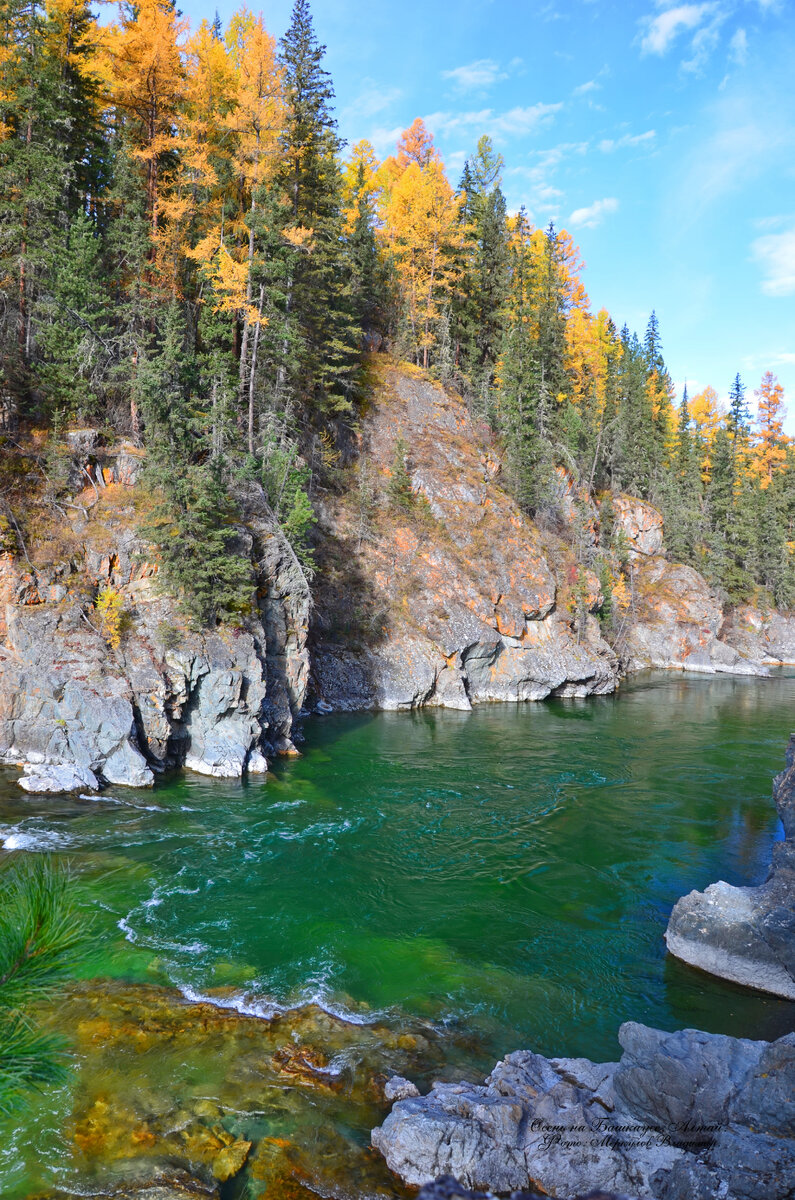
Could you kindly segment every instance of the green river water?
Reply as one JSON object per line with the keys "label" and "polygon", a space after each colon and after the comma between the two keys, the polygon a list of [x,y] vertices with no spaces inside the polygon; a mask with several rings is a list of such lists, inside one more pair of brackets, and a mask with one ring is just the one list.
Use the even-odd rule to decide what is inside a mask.
{"label": "green river water", "polygon": [[[795,717],[795,678],[701,678],[670,675],[637,677],[612,698],[481,707],[469,714],[439,711],[318,717],[307,722],[303,757],[280,762],[267,781],[229,782],[175,775],[147,793],[111,788],[100,799],[27,798],[8,771],[0,779],[0,841],[4,854],[48,849],[68,856],[78,874],[81,902],[93,911],[93,951],[81,974],[174,986],[194,1001],[218,988],[225,1006],[266,1016],[277,1006],[298,1006],[313,1000],[329,1011],[398,1029],[420,1020],[433,1029],[453,1066],[483,1073],[499,1055],[519,1047],[596,1059],[616,1058],[618,1024],[632,1018],[667,1030],[684,1026],[765,1039],[795,1029],[795,1006],[723,984],[667,958],[662,938],[670,908],[680,895],[720,878],[739,885],[763,879],[778,826],[769,793]],[[21,1196],[56,1179],[66,1152],[55,1133],[80,1083],[43,1099],[0,1146],[0,1195]]]}

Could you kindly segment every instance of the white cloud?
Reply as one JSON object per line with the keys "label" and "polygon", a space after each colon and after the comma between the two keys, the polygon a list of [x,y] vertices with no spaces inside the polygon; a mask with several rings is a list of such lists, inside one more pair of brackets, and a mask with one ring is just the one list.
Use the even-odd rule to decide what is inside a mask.
{"label": "white cloud", "polygon": [[399,125],[391,128],[379,127],[369,132],[368,139],[379,157],[383,157],[394,152],[398,141],[404,131],[404,126]]}
{"label": "white cloud", "polygon": [[643,22],[645,32],[641,42],[641,49],[644,54],[664,55],[668,50],[681,32],[696,29],[716,8],[715,2],[682,4],[665,10],[655,17],[646,17]]}
{"label": "white cloud", "polygon": [[382,112],[402,97],[402,91],[397,88],[383,88],[377,85],[372,79],[367,78],[362,81],[363,90],[340,114],[341,120],[346,121],[370,118]]}
{"label": "white cloud", "polygon": [[732,62],[739,66],[744,66],[747,60],[748,46],[748,41],[746,31],[742,28],[738,28],[732,37],[729,44],[729,57]]}
{"label": "white cloud", "polygon": [[549,124],[559,110],[563,107],[562,103],[550,104],[539,103],[528,107],[517,107],[501,113],[489,108],[474,111],[456,112],[435,112],[423,118],[428,128],[435,133],[450,135],[461,133],[485,133],[509,136],[525,136]]}
{"label": "white cloud", "polygon": [[570,215],[568,223],[574,227],[593,228],[600,224],[604,216],[616,212],[619,207],[619,201],[614,197],[609,197],[595,202],[589,206],[577,209]]}
{"label": "white cloud", "polygon": [[627,134],[615,140],[611,139],[605,139],[600,142],[598,148],[604,153],[611,153],[622,148],[649,145],[656,139],[656,130],[650,130],[638,135],[631,135]]}
{"label": "white cloud", "polygon": [[751,247],[753,257],[761,267],[763,275],[761,289],[767,296],[778,297],[795,294],[795,227],[783,233],[766,235],[755,240]]}
{"label": "white cloud", "polygon": [[601,85],[595,80],[590,80],[574,88],[572,95],[577,96],[584,95],[600,89]]}
{"label": "white cloud", "polygon": [[463,92],[487,90],[497,82],[507,79],[509,74],[500,67],[499,63],[491,59],[481,59],[468,64],[449,70],[441,72],[442,79],[452,80],[457,88]]}

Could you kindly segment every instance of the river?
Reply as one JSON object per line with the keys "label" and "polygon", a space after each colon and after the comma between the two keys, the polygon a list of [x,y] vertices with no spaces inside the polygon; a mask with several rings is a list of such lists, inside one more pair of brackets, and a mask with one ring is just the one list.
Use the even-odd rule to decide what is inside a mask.
{"label": "river", "polygon": [[[481,707],[470,714],[432,710],[398,714],[333,715],[308,721],[302,758],[280,761],[267,780],[221,781],[176,775],[147,793],[111,788],[96,799],[27,798],[6,771],[0,782],[0,841],[5,853],[48,850],[68,856],[78,877],[79,900],[93,915],[92,951],[79,973],[176,988],[194,1002],[209,995],[232,1010],[263,1014],[312,1002],[363,1025],[379,1022],[396,1030],[423,1022],[450,1051],[449,1062],[477,1073],[510,1049],[529,1046],[541,1053],[615,1059],[619,1023],[630,1018],[668,1030],[688,1026],[741,1036],[771,1038],[795,1028],[795,1006],[723,984],[667,958],[662,937],[670,908],[680,895],[721,878],[738,885],[762,880],[779,828],[769,792],[795,718],[795,678],[707,678],[669,674],[636,677],[612,697]],[[56,1129],[81,1086],[82,1059],[73,1085],[41,1099],[0,1150],[2,1195],[18,1196],[56,1180],[70,1153]],[[40,1147],[31,1163],[32,1130]]]}

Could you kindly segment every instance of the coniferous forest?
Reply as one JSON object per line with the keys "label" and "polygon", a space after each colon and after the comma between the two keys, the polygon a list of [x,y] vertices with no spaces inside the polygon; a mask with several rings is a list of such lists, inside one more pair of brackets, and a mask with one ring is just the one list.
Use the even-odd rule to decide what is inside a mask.
{"label": "coniferous forest", "polygon": [[[65,428],[88,424],[146,449],[145,479],[154,499],[145,519],[166,577],[201,622],[244,609],[250,589],[249,563],[233,552],[234,483],[257,479],[298,556],[311,573],[314,488],[333,485],[338,452],[367,402],[366,350],[385,348],[460,391],[501,450],[505,477],[524,510],[541,520],[555,508],[563,477],[594,497],[621,490],[649,500],[663,511],[670,555],[699,569],[730,603],[753,597],[784,607],[795,605],[795,449],[783,433],[784,392],[772,372],[746,384],[727,361],[730,403],[724,412],[714,389],[675,396],[655,313],[641,332],[617,327],[605,309],[594,312],[582,284],[580,253],[566,230],[534,228],[524,208],[509,214],[501,187],[503,159],[485,135],[473,148],[459,181],[451,183],[430,131],[417,119],[382,163],[366,141],[346,147],[336,132],[333,87],[306,0],[296,0],[289,29],[279,40],[247,9],[192,31],[168,0],[141,0],[110,24],[100,24],[84,0],[2,0],[0,85],[0,421],[7,446],[44,430],[38,462],[51,503],[60,503],[59,449]],[[9,467],[2,478],[2,532],[7,548],[20,549],[28,529],[18,481]],[[603,538],[610,535],[609,503],[602,505]]]}

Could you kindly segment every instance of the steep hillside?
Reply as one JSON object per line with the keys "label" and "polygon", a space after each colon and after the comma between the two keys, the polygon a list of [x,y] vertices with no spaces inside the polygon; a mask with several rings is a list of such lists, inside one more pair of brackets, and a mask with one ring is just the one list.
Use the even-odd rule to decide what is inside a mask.
{"label": "steep hillside", "polygon": [[746,607],[728,615],[698,572],[666,560],[660,513],[630,495],[610,496],[609,509],[623,548],[622,608],[602,632],[603,600],[596,572],[607,518],[561,471],[557,501],[540,526],[524,516],[504,486],[500,445],[471,419],[463,400],[412,368],[377,354],[370,359],[371,399],[345,466],[318,500],[317,570],[312,596],[300,565],[256,484],[238,489],[237,551],[253,562],[256,593],[240,623],[202,631],[192,627],[159,585],[158,568],[138,528],[154,500],[138,482],[142,453],[129,446],[104,447],[95,429],[67,433],[68,498],[50,504],[29,480],[30,457],[4,463],[36,514],[22,532],[4,527],[5,551],[0,557],[0,761],[25,767],[21,785],[29,790],[91,789],[106,783],[151,784],[157,771],[180,766],[219,776],[266,770],[266,755],[293,751],[293,719],[306,704],[318,711],[439,706],[468,710],[474,703],[611,693],[624,671],[650,667],[765,674],[769,663],[795,659],[795,618]]}
{"label": "steep hillside", "polygon": [[[425,703],[467,710],[474,701],[539,699],[550,694],[582,696],[612,691],[618,682],[618,663],[591,613],[577,625],[565,579],[577,571],[571,551],[560,538],[542,537],[501,486],[499,456],[472,424],[462,400],[409,368],[383,359],[372,362],[376,381],[372,406],[362,428],[359,458],[348,491],[322,505],[323,545],[312,650],[314,686],[319,700],[335,708],[406,708]],[[395,478],[402,465],[403,442],[413,496],[395,497]],[[588,576],[588,610],[602,603],[597,578]]]}
{"label": "steep hillside", "polygon": [[[719,599],[698,572],[664,558],[662,518],[649,504],[625,495],[611,497],[613,518],[623,535],[630,588],[625,616],[608,645],[595,615],[604,601],[595,572],[577,565],[596,560],[600,514],[561,472],[554,533],[526,519],[503,486],[499,447],[492,444],[486,429],[473,423],[462,400],[410,367],[375,356],[373,402],[361,429],[358,459],[342,495],[327,499],[321,508],[322,550],[312,641],[313,692],[321,708],[401,708],[424,704],[466,709],[476,702],[596,694],[614,690],[622,669],[673,668],[751,674],[764,673],[762,647],[734,637],[731,644],[721,639],[725,615]],[[415,497],[395,495],[402,466]]]}
{"label": "steep hillside", "polygon": [[137,529],[141,508],[152,502],[135,483],[139,464],[131,453],[100,448],[93,436],[73,441],[72,474],[86,485],[18,556],[0,555],[0,761],[25,767],[20,786],[30,791],[94,790],[102,782],[148,787],[156,771],[183,765],[205,774],[229,777],[266,769],[266,753],[289,751],[293,716],[303,700],[308,663],[305,647],[310,598],[304,577],[257,488],[251,486],[239,496],[247,524],[239,530],[240,551],[254,560],[257,592],[251,611],[238,628],[192,629],[172,599],[160,591],[157,568]]}

